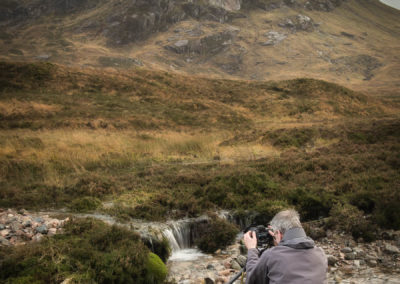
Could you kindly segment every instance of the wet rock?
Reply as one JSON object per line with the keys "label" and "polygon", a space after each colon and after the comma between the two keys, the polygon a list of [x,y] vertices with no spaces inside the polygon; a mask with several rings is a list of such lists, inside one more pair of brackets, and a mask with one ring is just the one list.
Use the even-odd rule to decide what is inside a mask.
{"label": "wet rock", "polygon": [[0,224],[0,231],[5,229],[5,225],[4,224]]}

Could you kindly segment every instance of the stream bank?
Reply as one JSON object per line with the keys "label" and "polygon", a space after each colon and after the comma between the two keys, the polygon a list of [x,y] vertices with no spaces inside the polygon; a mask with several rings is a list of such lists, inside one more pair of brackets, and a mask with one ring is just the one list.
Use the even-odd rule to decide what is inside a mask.
{"label": "stream bank", "polygon": [[[203,283],[225,283],[238,272],[245,262],[245,255],[241,254],[243,250],[238,240],[232,245],[211,255],[203,254],[193,246],[193,240],[196,236],[196,225],[207,221],[206,216],[163,223],[155,222],[145,222],[137,220],[124,224],[118,223],[110,216],[98,214],[76,214],[75,217],[90,217],[99,219],[109,224],[114,224],[126,227],[139,232],[144,240],[167,239],[172,250],[172,254],[167,262],[169,273],[169,280],[180,284]],[[328,283],[400,283],[400,231],[381,231],[379,239],[371,243],[357,242],[350,236],[340,232],[327,230],[321,233],[321,228],[317,228],[319,236],[314,237],[318,246],[322,247],[327,255],[329,264]],[[62,227],[70,218],[52,218],[58,216],[48,212],[29,212],[25,210],[0,209],[0,246],[7,246],[23,245],[29,242],[40,241],[42,238],[63,232]]]}

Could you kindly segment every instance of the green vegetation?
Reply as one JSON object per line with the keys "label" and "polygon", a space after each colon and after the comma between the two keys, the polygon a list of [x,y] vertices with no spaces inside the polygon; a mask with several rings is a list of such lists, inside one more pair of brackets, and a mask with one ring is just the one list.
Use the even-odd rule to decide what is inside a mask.
{"label": "green vegetation", "polygon": [[214,215],[210,220],[210,221],[204,224],[201,224],[199,230],[200,234],[196,241],[196,245],[204,252],[209,253],[213,253],[219,249],[223,249],[227,246],[231,244],[234,240],[239,231],[237,227],[230,223],[225,220],[219,218]]}
{"label": "green vegetation", "polygon": [[163,283],[166,278],[167,274],[168,273],[167,268],[160,258],[156,254],[152,253],[149,253],[147,262],[146,263],[146,283],[152,284]]}
{"label": "green vegetation", "polygon": [[[23,64],[1,63],[0,136],[0,206],[35,209],[68,207],[70,211],[102,211],[124,220],[135,218],[161,221],[174,218],[191,217],[221,209],[235,211],[237,219],[251,219],[257,223],[267,223],[274,214],[284,208],[293,207],[299,210],[304,221],[330,216],[329,226],[352,233],[354,237],[371,240],[377,227],[400,229],[400,193],[398,181],[400,177],[400,120],[387,101],[380,101],[331,83],[310,79],[302,79],[278,82],[244,82],[186,77],[166,73],[135,70],[129,73],[102,74],[97,71],[81,72],[50,64]],[[93,279],[98,282],[158,282],[165,278],[165,268],[135,235],[128,241],[118,228],[109,228],[93,221],[74,222],[66,230],[66,234],[47,239],[43,243],[2,252],[1,280],[19,282],[56,282],[71,276],[78,282]],[[197,245],[206,252],[212,252],[229,244],[237,229],[216,218],[201,231],[213,233],[213,241],[209,240],[210,233],[201,235]],[[152,245],[152,250],[165,262],[170,252],[165,240]],[[106,201],[112,201],[113,207],[101,206]],[[39,274],[37,267],[46,267]]]}
{"label": "green vegetation", "polygon": [[[93,282],[100,283],[164,283],[166,267],[157,256],[151,253],[141,241],[138,235],[120,227],[106,225],[102,222],[89,219],[82,219],[69,222],[65,229],[65,233],[49,238],[45,238],[42,242],[11,248],[0,248],[0,279],[2,283],[59,283],[68,278],[73,283]],[[152,282],[147,281],[151,278]]]}

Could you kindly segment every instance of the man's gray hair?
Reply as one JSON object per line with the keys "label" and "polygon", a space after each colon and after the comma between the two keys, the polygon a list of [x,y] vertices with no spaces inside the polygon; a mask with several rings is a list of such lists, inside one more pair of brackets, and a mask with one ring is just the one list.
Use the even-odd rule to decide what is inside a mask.
{"label": "man's gray hair", "polygon": [[279,230],[283,234],[288,230],[292,228],[298,227],[302,228],[300,221],[299,213],[296,210],[290,209],[279,212],[275,215],[271,221],[270,224],[274,230],[274,231]]}

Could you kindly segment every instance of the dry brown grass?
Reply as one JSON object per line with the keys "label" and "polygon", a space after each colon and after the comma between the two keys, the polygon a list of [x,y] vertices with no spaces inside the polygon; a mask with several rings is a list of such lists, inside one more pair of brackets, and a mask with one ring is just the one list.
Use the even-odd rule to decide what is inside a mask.
{"label": "dry brown grass", "polygon": [[53,105],[45,104],[33,101],[22,101],[14,99],[8,101],[0,101],[0,115],[5,117],[23,115],[30,115],[35,113],[40,114],[46,114],[55,113],[59,111],[61,107],[57,105]]}

